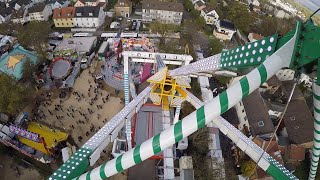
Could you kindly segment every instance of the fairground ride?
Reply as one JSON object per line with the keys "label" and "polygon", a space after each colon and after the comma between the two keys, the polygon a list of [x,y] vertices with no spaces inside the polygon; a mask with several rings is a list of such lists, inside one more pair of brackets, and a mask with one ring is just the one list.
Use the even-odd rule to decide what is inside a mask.
{"label": "fairground ride", "polygon": [[[126,106],[93,136],[56,171],[49,179],[79,179],[83,180],[94,179],[104,179],[121,172],[141,162],[162,151],[164,153],[174,145],[210,122],[214,123],[224,135],[228,137],[260,167],[275,179],[283,180],[288,179],[298,179],[260,147],[259,147],[227,121],[219,116],[232,107],[243,98],[247,96],[283,68],[289,68],[299,72],[311,67],[311,64],[318,65],[318,79],[320,79],[320,35],[320,28],[314,24],[311,18],[304,22],[298,22],[295,28],[284,36],[274,35],[252,43],[241,46],[172,70],[168,70],[165,64],[171,63],[168,59],[178,58],[182,55],[148,53],[150,58],[154,58],[158,70],[156,74],[149,78],[150,85],[129,102],[129,90],[125,91]],[[130,123],[125,124],[149,98],[156,104],[161,104],[163,111],[163,121],[168,123],[168,127],[164,127],[165,130],[146,141],[115,158],[88,172],[84,172],[98,160],[103,149],[118,136],[121,129],[125,126],[130,134]],[[253,70],[236,83],[210,101],[204,104],[185,89],[190,87],[184,77],[225,69],[247,68],[255,66]],[[320,153],[320,81],[315,81],[313,86],[314,118],[314,138],[309,179],[315,179]],[[181,103],[187,99],[198,109],[179,121],[178,117]],[[168,113],[169,107],[176,107],[175,121],[171,122]],[[138,54],[134,52],[123,52],[124,59],[133,58],[131,54]],[[129,142],[132,136],[127,134]]]}

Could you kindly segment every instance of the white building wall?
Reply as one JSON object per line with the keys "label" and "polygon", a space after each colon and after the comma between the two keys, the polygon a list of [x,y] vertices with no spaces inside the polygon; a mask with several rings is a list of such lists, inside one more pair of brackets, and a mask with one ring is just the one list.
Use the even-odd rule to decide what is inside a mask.
{"label": "white building wall", "polygon": [[5,16],[4,18],[1,14],[0,17],[0,24],[4,23],[6,21]]}
{"label": "white building wall", "polygon": [[29,13],[29,15],[28,20],[31,21],[46,21],[48,20],[50,15],[52,15],[52,9],[50,5],[47,5],[42,12]]}
{"label": "white building wall", "polygon": [[279,70],[276,74],[277,78],[281,81],[284,81],[293,80],[295,73],[293,70],[289,69],[282,69],[284,70]]}
{"label": "white building wall", "polygon": [[143,22],[151,22],[154,20],[155,20],[159,21],[163,23],[174,24],[180,24],[182,20],[182,16],[183,12],[179,12],[162,10],[151,9],[149,10],[143,9],[142,12],[142,18]]}

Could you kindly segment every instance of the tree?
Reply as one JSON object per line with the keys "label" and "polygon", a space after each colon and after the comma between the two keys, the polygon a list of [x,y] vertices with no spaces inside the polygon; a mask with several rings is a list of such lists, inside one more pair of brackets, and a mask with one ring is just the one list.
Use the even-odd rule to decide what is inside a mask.
{"label": "tree", "polygon": [[241,172],[243,176],[247,177],[251,176],[253,171],[255,167],[255,162],[254,162],[251,160],[246,160],[245,162],[244,160],[241,164]]}
{"label": "tree", "polygon": [[229,11],[228,18],[230,20],[235,24],[236,28],[242,31],[243,32],[247,33],[249,29],[249,26],[252,21],[252,16],[245,5],[241,4],[238,2],[233,2],[232,4],[231,2],[231,7]]}
{"label": "tree", "polygon": [[192,11],[190,10],[194,9],[194,7],[191,1],[189,0],[184,0],[183,3],[185,8],[189,11]]}
{"label": "tree", "polygon": [[16,30],[16,36],[19,42],[22,46],[32,48],[34,49],[42,47],[46,45],[48,40],[48,35],[51,31],[50,26],[50,24],[46,22],[34,21],[33,21],[26,25],[27,26],[18,25],[15,30]]}
{"label": "tree", "polygon": [[178,30],[179,28],[179,26],[171,24],[165,24],[158,22],[154,22],[152,23],[151,23],[149,27],[150,29],[153,33],[157,33],[161,36],[160,39],[160,45],[164,45],[165,43],[165,39],[168,35],[169,34],[174,32]]}
{"label": "tree", "polygon": [[23,65],[22,71],[22,75],[21,82],[28,83],[32,83],[32,85],[35,81],[34,80],[33,74],[36,70],[36,65],[32,63],[30,59],[28,58],[27,58]]}
{"label": "tree", "polygon": [[[295,20],[292,18],[287,19],[283,19],[275,17],[265,16],[267,17],[263,17],[259,23],[255,26],[257,32],[266,37],[269,36],[276,34],[284,35],[288,32],[294,28],[294,24]],[[267,27],[269,28],[266,28]]]}
{"label": "tree", "polygon": [[18,84],[17,80],[12,77],[5,74],[0,74],[0,111],[8,114],[13,115],[17,113],[22,110],[24,99],[25,101],[26,96],[27,88],[20,84]]}
{"label": "tree", "polygon": [[208,51],[210,55],[214,55],[220,53],[221,53],[222,49],[223,49],[223,45],[218,39],[214,38],[213,39],[209,39],[209,47]]}

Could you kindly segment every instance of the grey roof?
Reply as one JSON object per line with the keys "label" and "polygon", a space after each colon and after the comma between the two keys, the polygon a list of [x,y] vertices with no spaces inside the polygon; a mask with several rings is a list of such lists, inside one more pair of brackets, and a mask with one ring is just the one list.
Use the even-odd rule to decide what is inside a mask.
{"label": "grey roof", "polygon": [[24,14],[25,10],[24,6],[23,8],[22,6],[18,11],[14,11],[11,16],[11,19],[22,18]]}
{"label": "grey roof", "polygon": [[270,86],[274,86],[281,85],[281,81],[278,79],[276,75],[272,76],[266,83]]}
{"label": "grey roof", "polygon": [[16,3],[21,6],[23,6],[27,5],[31,3],[31,0],[13,0],[9,2],[9,6],[10,6],[14,7]]}
{"label": "grey roof", "polygon": [[202,10],[206,13],[206,14],[214,10],[214,7],[209,5],[207,6]]}
{"label": "grey roof", "polygon": [[142,3],[142,9],[150,9],[161,10],[174,11],[179,12],[183,12],[183,8],[184,8],[182,3],[174,2],[166,2],[160,1],[148,0],[144,0]]}
{"label": "grey roof", "polygon": [[[291,92],[294,84],[294,81],[292,80],[288,81],[283,81],[281,82],[282,88],[282,90],[287,98],[289,98]],[[296,87],[294,92],[292,98],[293,99],[301,97],[304,97],[302,93],[298,87]]]}
{"label": "grey roof", "polygon": [[198,7],[199,5],[199,7],[205,5],[205,3],[200,0],[198,1],[196,1],[195,5],[196,3]]}
{"label": "grey roof", "polygon": [[243,99],[243,102],[246,113],[250,127],[251,132],[253,136],[266,134],[273,133],[274,129],[274,126],[269,116],[268,111],[265,106],[264,101],[260,94],[261,93],[257,90],[253,92],[247,97]]}
{"label": "grey roof", "polygon": [[28,13],[42,12],[44,9],[46,5],[47,4],[41,3],[39,3],[29,8],[28,9]]}
{"label": "grey roof", "polygon": [[1,14],[4,18],[5,17],[9,15],[12,14],[13,10],[14,11],[13,7],[7,7],[9,8],[1,9],[0,10],[0,16]]}
{"label": "grey roof", "polygon": [[[85,6],[83,7],[76,7],[75,13],[75,17],[97,17],[99,16],[100,8],[101,7],[95,6]],[[91,16],[90,14],[91,12]]]}
{"label": "grey roof", "polygon": [[221,116],[223,117],[230,123],[236,126],[239,124],[239,119],[235,108],[233,107],[231,108]]}
{"label": "grey roof", "polygon": [[[302,93],[298,87],[296,87],[292,98],[290,102],[287,110],[284,116],[284,122],[288,133],[289,141],[294,144],[299,144],[306,143],[312,141],[313,137],[313,118],[309,108],[306,102]],[[285,94],[288,99],[294,83],[294,81],[290,80],[292,81],[283,81],[282,84],[283,89]]]}

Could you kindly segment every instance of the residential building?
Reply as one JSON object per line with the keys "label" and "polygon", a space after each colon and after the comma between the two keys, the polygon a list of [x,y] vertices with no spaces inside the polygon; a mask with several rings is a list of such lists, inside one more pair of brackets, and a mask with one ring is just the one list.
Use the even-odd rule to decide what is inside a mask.
{"label": "residential building", "polygon": [[281,81],[285,81],[292,80],[294,79],[295,71],[290,69],[281,69],[283,70],[279,70],[276,74],[277,78]]}
{"label": "residential building", "polygon": [[52,14],[52,9],[50,5],[47,5],[43,3],[39,3],[33,6],[28,9],[29,19],[29,21],[48,21],[49,18]]}
{"label": "residential building", "polygon": [[129,0],[118,0],[118,1],[114,7],[116,15],[119,16],[126,17],[130,17],[132,10],[132,2]]}
{"label": "residential building", "polygon": [[[268,141],[258,137],[254,137],[252,141],[267,152],[271,157],[281,164],[284,165],[283,158],[281,155],[281,151],[278,143],[276,139],[274,138],[271,142],[270,140]],[[252,174],[251,178],[252,177],[256,177],[251,179],[268,180],[274,179],[271,177],[262,169],[263,168],[257,167]]]}
{"label": "residential building", "polygon": [[224,20],[218,20],[215,25],[216,27],[216,29],[214,29],[213,34],[215,37],[221,40],[231,40],[234,34],[235,33],[236,33],[235,25],[232,22]]}
{"label": "residential building", "polygon": [[14,0],[16,1],[11,1],[9,2],[9,6],[12,7],[17,11],[22,7],[23,7],[27,8],[31,6],[32,4],[31,0]]}
{"label": "residential building", "polygon": [[89,6],[101,6],[101,4],[103,4],[102,7],[105,7],[106,3],[107,3],[106,0],[77,0],[75,4],[74,3],[74,7],[78,7]]}
{"label": "residential building", "polygon": [[200,16],[201,16],[205,19],[206,23],[206,24],[211,25],[212,25],[216,24],[217,20],[218,22],[219,16],[212,6],[207,6],[201,10]]}
{"label": "residential building", "polygon": [[86,4],[84,0],[77,0],[74,5],[74,7],[84,7],[85,5]]}
{"label": "residential building", "polygon": [[[313,117],[306,102],[302,93],[299,88],[295,88],[292,98],[289,104],[286,112],[284,115],[283,120],[285,125],[285,129],[283,134],[288,136],[290,144],[302,145],[307,148],[311,148],[313,140],[313,132],[314,128],[313,124],[314,122]],[[282,90],[288,100],[294,84],[294,80],[288,81],[282,81],[281,84]]]}
{"label": "residential building", "polygon": [[76,10],[74,19],[75,21],[75,26],[78,27],[100,27],[104,22],[105,17],[104,14],[103,9],[98,6],[88,6],[86,7],[77,7]]}
{"label": "residential building", "polygon": [[24,7],[21,7],[18,11],[14,11],[11,16],[11,21],[14,23],[18,23],[23,24],[27,22],[28,22],[28,16],[27,18],[28,9]]}
{"label": "residential building", "polygon": [[47,3],[47,4],[51,4],[52,10],[60,8],[67,7],[70,3],[70,1],[68,0],[48,0]]}
{"label": "residential building", "polygon": [[65,7],[63,8],[55,9],[53,13],[53,20],[56,28],[57,27],[75,27],[74,19],[75,13],[76,8],[74,7]]}
{"label": "residential building", "polygon": [[9,21],[12,13],[13,12],[13,8],[11,7],[7,7],[9,8],[0,9],[0,24],[4,23]]}
{"label": "residential building", "polygon": [[0,59],[0,73],[4,73],[13,77],[19,80],[22,76],[23,64],[27,59],[30,59],[32,63],[36,63],[37,61],[37,56],[36,54],[25,49],[21,46],[20,45],[16,45],[12,51],[7,54],[7,55]]}
{"label": "residential building", "polygon": [[172,2],[152,1],[143,1],[142,8],[142,21],[147,23],[150,22],[158,21],[162,23],[170,24],[174,24],[178,25],[181,24],[183,12],[183,7],[182,3]]}
{"label": "residential building", "polygon": [[198,1],[200,0],[189,0],[193,3],[191,4],[194,4]]}
{"label": "residential building", "polygon": [[254,42],[260,40],[264,38],[264,36],[254,33],[249,33],[248,38],[250,42]]}
{"label": "residential building", "polygon": [[250,10],[252,10],[256,12],[259,12],[260,10],[260,4],[258,0],[248,0],[248,4],[250,8]]}
{"label": "residential building", "polygon": [[199,0],[194,3],[194,8],[199,11],[200,11],[206,7],[206,5],[204,1],[203,0]]}
{"label": "residential building", "polygon": [[[259,90],[255,90],[247,97],[243,99],[243,104],[245,112],[246,112],[247,120],[249,124],[249,129],[251,133],[252,136],[258,136],[271,137],[271,136],[275,129],[272,121],[268,113],[268,110],[265,105],[264,100],[261,96]],[[239,119],[241,122],[240,118]]]}

